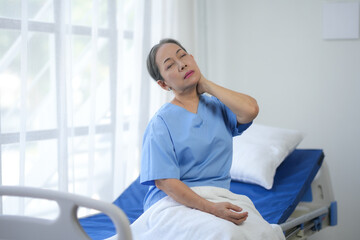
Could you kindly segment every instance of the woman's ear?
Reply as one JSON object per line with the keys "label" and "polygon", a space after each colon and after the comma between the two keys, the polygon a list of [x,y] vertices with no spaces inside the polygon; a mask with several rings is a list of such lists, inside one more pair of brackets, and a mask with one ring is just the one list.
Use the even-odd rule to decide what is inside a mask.
{"label": "woman's ear", "polygon": [[171,89],[165,82],[164,80],[157,80],[157,84],[162,88],[167,91],[170,91]]}

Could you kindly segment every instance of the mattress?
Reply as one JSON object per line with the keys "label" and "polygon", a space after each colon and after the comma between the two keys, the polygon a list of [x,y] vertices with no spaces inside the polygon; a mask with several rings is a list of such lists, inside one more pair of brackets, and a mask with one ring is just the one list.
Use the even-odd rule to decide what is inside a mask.
{"label": "mattress", "polygon": [[[324,156],[323,151],[318,149],[296,149],[289,155],[277,169],[274,181],[273,189],[268,190],[257,185],[233,181],[231,183],[230,190],[235,193],[239,194],[243,194],[247,196],[251,199],[262,216],[270,223],[275,223],[279,224],[285,222],[294,210],[296,206],[304,197],[309,198],[309,196],[305,194],[310,187],[312,181],[321,166]],[[129,218],[130,223],[134,222],[143,212],[143,200],[147,192],[148,186],[141,185],[138,177],[113,203],[122,209]],[[103,239],[111,236],[115,234],[115,228],[109,218],[105,215],[100,213],[95,215],[80,219],[80,223],[87,234],[93,239]]]}
{"label": "mattress", "polygon": [[243,183],[232,181],[230,189],[234,193],[246,195],[252,200],[255,206],[266,221],[267,220],[269,223],[278,224],[285,222],[295,209],[298,203],[303,199],[308,201],[311,191],[308,191],[315,176],[320,168],[324,158],[323,150],[304,150],[296,149],[289,155],[277,169],[272,189],[268,190],[257,185]]}
{"label": "mattress", "polygon": [[[140,184],[140,176],[112,203],[114,204],[122,209],[129,219],[130,223],[133,223],[143,212],[143,201],[148,190],[148,186]],[[107,215],[102,213],[80,219],[79,220],[80,224],[88,235],[93,239],[104,239],[114,235],[116,232],[115,227],[110,219]]]}

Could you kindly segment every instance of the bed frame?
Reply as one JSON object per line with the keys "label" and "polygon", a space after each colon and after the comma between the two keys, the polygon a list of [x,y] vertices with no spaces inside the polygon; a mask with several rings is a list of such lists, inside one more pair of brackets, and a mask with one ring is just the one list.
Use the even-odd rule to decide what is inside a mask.
{"label": "bed frame", "polygon": [[101,211],[110,217],[116,229],[118,235],[117,239],[131,240],[132,238],[129,222],[128,218],[121,209],[112,204],[102,201],[74,194],[63,192],[28,187],[10,186],[0,186],[0,196],[12,196],[27,197],[51,200],[55,201],[59,207],[59,213],[57,219],[51,220],[24,216],[0,215],[0,240],[11,239],[16,239],[20,240],[27,239],[46,240],[50,239],[55,240],[73,239],[82,240],[86,240],[90,239],[81,226],[77,217],[77,211],[79,207],[84,207]]}
{"label": "bed frame", "polygon": [[[35,188],[14,186],[0,186],[0,196],[15,196],[45,199],[56,201],[59,206],[60,213],[56,219],[50,220],[19,216],[0,215],[0,239],[35,239],[39,240],[52,239],[56,240],[71,239],[90,239],[89,235],[94,239],[103,239],[111,236],[117,233],[117,239],[132,240],[130,224],[138,218],[142,212],[142,204],[143,198],[147,191],[147,188],[140,184],[138,178],[114,202],[113,204],[73,194],[62,192]],[[303,185],[300,196],[295,197],[303,199],[293,201],[287,209],[282,213],[281,218],[269,221],[271,223],[279,223],[287,239],[292,240],[303,240],[326,227],[337,225],[337,205],[333,193],[328,168],[325,161],[323,161],[324,156],[321,150],[315,150],[316,156],[313,169],[310,174],[309,182]],[[102,213],[87,217],[79,220],[76,215],[78,207],[84,207],[101,211]],[[308,153],[314,150],[296,150],[292,156],[296,156]],[[279,176],[286,172],[288,176],[286,165],[288,162],[278,168]],[[104,231],[100,223],[107,226],[108,222],[112,222],[113,226],[108,231]],[[258,191],[258,198],[262,198],[267,190],[256,187]],[[247,187],[241,183],[234,183],[239,191]],[[308,165],[306,161],[300,156],[297,163]],[[87,220],[91,220],[90,225],[86,225]],[[253,186],[249,189],[253,192]],[[126,207],[130,203],[131,207]]]}
{"label": "bed frame", "polygon": [[337,203],[334,198],[328,167],[325,161],[324,161],[317,175],[311,184],[311,188],[306,193],[302,201],[297,206],[294,211],[285,223],[280,224],[285,234],[287,240],[306,240],[310,236],[328,226],[337,226]]}

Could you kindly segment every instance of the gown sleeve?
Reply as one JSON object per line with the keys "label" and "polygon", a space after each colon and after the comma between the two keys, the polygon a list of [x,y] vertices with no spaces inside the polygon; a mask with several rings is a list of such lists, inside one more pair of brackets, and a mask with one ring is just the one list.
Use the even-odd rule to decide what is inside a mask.
{"label": "gown sleeve", "polygon": [[220,105],[224,118],[224,120],[231,132],[233,137],[240,135],[249,127],[252,125],[252,121],[248,123],[244,124],[238,123],[237,121],[236,114],[235,114],[224,104],[218,99],[216,97],[212,96],[216,103]]}
{"label": "gown sleeve", "polygon": [[173,178],[180,179],[180,175],[179,164],[176,156],[172,139],[166,124],[163,119],[159,116],[155,116],[150,122],[144,134],[142,149],[140,183],[147,185],[155,185],[154,180],[161,179]]}

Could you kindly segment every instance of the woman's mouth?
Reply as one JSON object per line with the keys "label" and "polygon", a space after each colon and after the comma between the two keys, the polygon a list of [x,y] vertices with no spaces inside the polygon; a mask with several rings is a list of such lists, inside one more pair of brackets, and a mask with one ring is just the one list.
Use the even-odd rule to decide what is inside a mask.
{"label": "woman's mouth", "polygon": [[189,71],[185,74],[184,79],[186,79],[190,77],[194,72],[195,71],[191,70]]}

